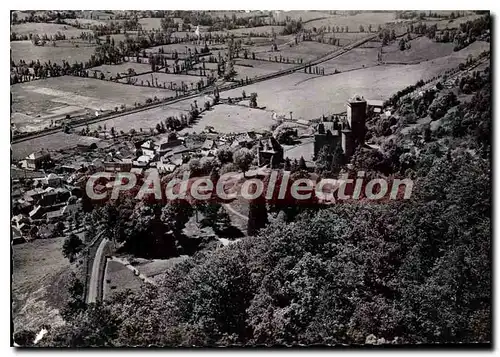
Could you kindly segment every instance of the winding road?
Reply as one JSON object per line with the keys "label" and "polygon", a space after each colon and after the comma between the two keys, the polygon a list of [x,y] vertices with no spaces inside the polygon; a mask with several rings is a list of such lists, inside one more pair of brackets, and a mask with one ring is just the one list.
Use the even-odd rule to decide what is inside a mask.
{"label": "winding road", "polygon": [[99,273],[99,269],[104,257],[103,258],[104,249],[109,240],[105,238],[101,240],[101,241],[96,252],[94,259],[90,278],[88,287],[87,296],[87,303],[94,303],[98,300],[99,292],[99,283],[102,277]]}

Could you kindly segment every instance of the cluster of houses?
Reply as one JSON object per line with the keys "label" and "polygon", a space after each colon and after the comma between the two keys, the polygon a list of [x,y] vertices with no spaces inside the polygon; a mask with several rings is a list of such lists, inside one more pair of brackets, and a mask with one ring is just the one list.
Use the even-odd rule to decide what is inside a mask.
{"label": "cluster of houses", "polygon": [[[215,132],[212,127],[208,127],[198,137],[205,141],[193,141],[189,136],[179,137],[174,133],[145,137],[130,138],[122,140],[80,143],[70,150],[49,153],[46,149],[31,153],[17,164],[24,172],[41,173],[40,177],[29,179],[21,174],[13,180],[12,205],[12,230],[14,243],[23,242],[34,238],[51,236],[51,233],[43,235],[38,228],[33,234],[33,227],[52,227],[48,231],[54,233],[55,223],[68,221],[76,213],[82,210],[82,190],[90,173],[103,171],[112,173],[121,172],[132,172],[138,175],[146,175],[154,169],[161,175],[172,173],[192,157],[216,157],[219,149],[236,150],[241,147],[251,148],[257,147],[259,166],[269,165],[276,168],[283,160],[283,147],[272,137],[264,137],[262,133],[252,131],[234,134],[222,134]],[[97,192],[112,189],[112,182],[106,186],[94,188]]]}
{"label": "cluster of houses", "polygon": [[71,184],[71,182],[62,176],[54,173],[49,173],[42,177],[27,180],[17,179],[13,179],[11,196],[12,202],[12,214],[11,225],[14,244],[21,243],[38,237],[45,238],[57,235],[61,231],[56,227],[57,223],[65,221],[81,210],[81,192],[80,188]]}
{"label": "cluster of houses", "polygon": [[[42,150],[32,153],[18,163],[24,171],[43,173],[34,179],[18,178],[13,180],[12,203],[12,228],[14,242],[23,241],[33,237],[32,227],[57,223],[67,221],[82,209],[82,190],[89,175],[95,172],[132,172],[138,175],[147,176],[150,171],[157,170],[160,175],[172,173],[182,165],[188,163],[191,157],[204,158],[216,157],[219,149],[236,150],[240,148],[255,148],[257,163],[259,167],[279,168],[283,164],[285,155],[284,150],[275,137],[254,131],[232,134],[217,133],[212,127],[207,127],[200,135],[179,137],[173,132],[156,135],[140,135],[120,139],[91,141],[77,144],[75,148],[59,153]],[[366,119],[369,112],[380,112],[384,103],[365,100],[362,96],[356,95],[348,101],[346,114],[324,118],[315,124],[311,152],[313,160],[324,146],[340,146],[348,159],[358,145],[365,145]],[[111,186],[95,187],[96,191],[112,189],[112,182],[107,184]]]}

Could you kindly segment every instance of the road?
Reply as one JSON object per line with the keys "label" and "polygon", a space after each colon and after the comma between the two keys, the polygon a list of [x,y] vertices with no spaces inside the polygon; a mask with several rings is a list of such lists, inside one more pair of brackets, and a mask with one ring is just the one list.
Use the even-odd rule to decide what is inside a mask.
{"label": "road", "polygon": [[[291,68],[253,78],[249,84],[233,83],[226,84],[218,87],[220,92],[272,79],[291,74],[304,69],[309,66],[314,66],[340,56],[361,45],[377,37],[375,33],[340,49],[331,52],[316,59]],[[77,123],[71,123],[71,128],[76,128],[99,122],[117,118],[127,115],[141,112],[182,101],[196,98],[202,95],[211,94],[215,88],[208,88],[195,93],[182,96],[140,108],[129,110],[125,112],[83,120]],[[46,136],[64,130],[61,128],[55,128],[40,133],[28,134],[22,137],[13,139],[11,144],[15,144],[35,138]]]}
{"label": "road", "polygon": [[93,263],[89,284],[88,289],[87,299],[87,303],[93,303],[97,301],[98,297],[99,282],[102,278],[99,273],[99,269],[103,259],[104,259],[103,255],[105,246],[109,241],[105,237],[100,243],[96,252]]}

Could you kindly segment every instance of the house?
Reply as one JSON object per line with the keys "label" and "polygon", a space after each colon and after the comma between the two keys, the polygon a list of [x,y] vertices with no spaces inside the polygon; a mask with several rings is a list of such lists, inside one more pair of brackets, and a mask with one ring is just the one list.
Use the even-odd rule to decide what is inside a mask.
{"label": "house", "polygon": [[62,182],[62,178],[59,176],[53,173],[50,173],[49,175],[44,178],[42,182],[46,185],[51,187],[55,187],[60,185]]}
{"label": "house", "polygon": [[42,207],[43,206],[37,205],[33,210],[29,212],[29,218],[32,220],[38,219],[42,218],[44,211]]}
{"label": "house", "polygon": [[283,152],[284,152],[283,148],[274,137],[270,137],[266,139],[259,141],[258,154],[258,166],[270,165],[271,168],[275,168],[279,167],[279,165],[283,160]]}
{"label": "house", "polygon": [[216,156],[217,146],[214,140],[206,139],[201,148],[201,151],[204,156]]}
{"label": "house", "polygon": [[179,139],[177,137],[175,134],[169,134],[168,136],[163,138],[159,141],[156,144],[156,153],[160,155],[164,154],[165,152],[174,147],[182,145],[183,142]]}
{"label": "house", "polygon": [[150,157],[154,157],[156,152],[156,146],[153,140],[148,140],[142,144],[140,148],[141,148],[143,155],[149,156]]}
{"label": "house", "polygon": [[64,215],[63,214],[62,209],[58,209],[58,210],[51,211],[46,213],[46,217],[47,223],[57,222],[58,221],[63,218]]}
{"label": "house", "polygon": [[22,231],[16,227],[12,226],[11,229],[12,235],[11,233],[12,244],[19,244],[24,243],[27,241]]}
{"label": "house", "polygon": [[141,145],[142,153],[152,158],[156,155],[163,155],[174,147],[182,145],[182,140],[178,139],[175,134],[169,134],[169,136],[161,138],[159,141],[148,140]]}
{"label": "house", "polygon": [[134,161],[133,162],[133,166],[136,167],[146,167],[151,161],[151,157],[148,155],[142,155]]}
{"label": "house", "polygon": [[103,163],[105,172],[129,172],[132,168],[133,164],[132,159],[122,159],[124,160],[116,159],[111,159],[113,160],[109,161]]}
{"label": "house", "polygon": [[252,145],[257,139],[257,135],[255,132],[249,131],[251,132],[247,132],[239,134],[234,138],[233,144],[236,142],[238,146],[246,147]]}
{"label": "house", "polygon": [[166,174],[171,173],[178,167],[176,164],[172,163],[158,163],[157,165],[157,169],[160,174]]}
{"label": "house", "polygon": [[34,152],[28,156],[26,158],[26,168],[29,169],[34,170],[38,170],[42,167],[43,163],[50,161],[50,155],[48,151],[44,150],[39,150],[41,151]]}
{"label": "house", "polygon": [[14,226],[19,229],[29,224],[30,222],[29,217],[23,214],[19,214],[17,215],[12,217],[11,222],[12,226]]}
{"label": "house", "polygon": [[46,191],[41,188],[34,188],[34,189],[27,191],[24,196],[25,201],[32,202],[37,202],[42,196],[45,192]]}

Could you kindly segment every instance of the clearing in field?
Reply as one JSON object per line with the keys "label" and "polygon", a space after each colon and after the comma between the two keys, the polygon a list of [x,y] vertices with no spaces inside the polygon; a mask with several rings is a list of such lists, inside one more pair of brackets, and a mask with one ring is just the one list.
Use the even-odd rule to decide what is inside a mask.
{"label": "clearing in field", "polygon": [[17,64],[21,59],[28,63],[32,61],[38,60],[42,63],[50,61],[54,63],[62,64],[63,59],[64,60],[71,64],[78,62],[83,62],[88,61],[95,52],[95,47],[92,45],[80,45],[76,46],[67,41],[62,44],[58,43],[64,41],[56,41],[56,48],[48,44],[44,46],[36,46],[30,41],[14,41],[10,43],[11,49],[11,59]]}
{"label": "clearing in field", "polygon": [[[220,104],[215,106],[209,111],[203,113],[200,119],[191,127],[182,130],[181,133],[190,133],[194,132],[198,133],[204,130],[206,126],[212,126],[215,131],[222,133],[235,133],[256,130],[269,129],[269,128],[273,122],[271,113],[263,110],[249,108],[244,106]],[[241,88],[238,93],[237,96],[241,96]]]}
{"label": "clearing in field", "polygon": [[42,324],[48,324],[54,327],[63,323],[62,319],[59,314],[59,310],[64,306],[67,298],[67,289],[65,285],[70,267],[69,261],[62,254],[62,245],[65,238],[58,238],[42,239],[13,246],[12,293],[14,326],[14,330],[31,329],[38,331]]}

